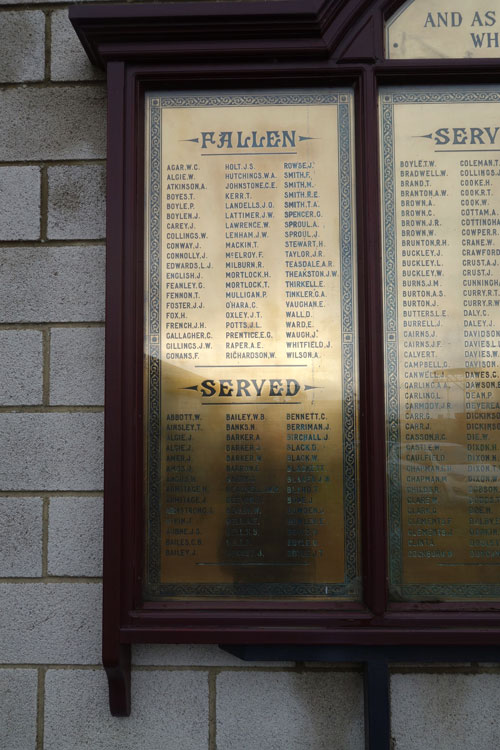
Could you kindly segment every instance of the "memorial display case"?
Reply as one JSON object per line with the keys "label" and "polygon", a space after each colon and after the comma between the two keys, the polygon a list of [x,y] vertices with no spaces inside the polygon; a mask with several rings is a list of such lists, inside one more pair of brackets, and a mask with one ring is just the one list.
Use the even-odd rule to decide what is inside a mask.
{"label": "memorial display case", "polygon": [[347,0],[349,2],[201,3],[74,7],[69,14],[91,61],[106,68],[108,84],[108,205],[104,652],[113,712],[128,712],[130,644],[172,642],[377,648],[497,645],[500,634],[500,466],[496,432],[500,429],[500,331],[499,210],[500,165],[499,10],[461,0],[448,12],[433,1]]}

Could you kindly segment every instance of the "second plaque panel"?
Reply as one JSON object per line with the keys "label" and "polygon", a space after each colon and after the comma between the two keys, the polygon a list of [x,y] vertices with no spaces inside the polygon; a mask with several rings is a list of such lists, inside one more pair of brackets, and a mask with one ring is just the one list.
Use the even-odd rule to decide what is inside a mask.
{"label": "second plaque panel", "polygon": [[392,599],[429,601],[497,598],[500,594],[500,95],[498,87],[382,89],[380,94],[385,298],[385,334],[390,548],[389,559]]}

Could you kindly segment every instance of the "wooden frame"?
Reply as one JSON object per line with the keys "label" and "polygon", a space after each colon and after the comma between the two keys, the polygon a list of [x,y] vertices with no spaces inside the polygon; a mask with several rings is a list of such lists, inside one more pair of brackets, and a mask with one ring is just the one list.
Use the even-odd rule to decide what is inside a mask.
{"label": "wooden frame", "polygon": [[[384,60],[383,23],[402,3],[371,0],[284,0],[280,2],[214,3],[210,2],[149,5],[72,6],[69,16],[91,61],[108,71],[108,151],[105,475],[104,588],[103,660],[109,678],[111,713],[124,716],[130,711],[130,647],[131,643],[314,644],[378,645],[497,645],[500,637],[500,608],[492,603],[388,604],[386,543],[384,385],[378,151],[377,88],[379,84],[483,83],[498,80],[500,65],[497,60],[436,60],[398,61]],[[151,88],[181,89],[297,87],[352,85],[356,98],[357,205],[361,427],[361,488],[363,605],[269,601],[163,602],[141,602],[142,528],[142,390],[143,116],[144,92]]]}

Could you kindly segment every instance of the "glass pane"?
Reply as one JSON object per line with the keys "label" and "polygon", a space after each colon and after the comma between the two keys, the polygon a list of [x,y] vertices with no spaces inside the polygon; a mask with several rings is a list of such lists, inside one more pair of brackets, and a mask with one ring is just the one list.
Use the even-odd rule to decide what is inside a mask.
{"label": "glass pane", "polygon": [[500,10],[491,10],[492,4],[487,0],[476,0],[473,4],[468,0],[456,0],[451,7],[443,4],[440,0],[409,0],[386,22],[386,58],[391,59],[485,58],[498,57],[500,44],[499,24],[500,20]]}
{"label": "glass pane", "polygon": [[497,598],[500,594],[500,458],[498,437],[500,428],[500,172],[500,90],[496,87],[381,89],[380,102],[385,292],[385,347],[391,592],[394,599],[437,600]]}
{"label": "glass pane", "polygon": [[146,119],[145,444],[147,515],[145,596],[154,599],[177,597],[262,597],[359,599],[356,442],[357,402],[354,246],[352,93],[348,90],[183,94],[152,93],[146,97]]}

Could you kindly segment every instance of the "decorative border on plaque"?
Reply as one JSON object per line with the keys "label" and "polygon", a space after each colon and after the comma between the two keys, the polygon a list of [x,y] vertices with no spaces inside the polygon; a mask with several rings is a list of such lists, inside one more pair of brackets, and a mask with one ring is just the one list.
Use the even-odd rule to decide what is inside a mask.
{"label": "decorative border on plaque", "polygon": [[354,166],[351,161],[352,150],[351,135],[351,119],[350,103],[347,94],[340,94],[338,108],[338,151],[340,192],[339,203],[341,250],[342,329],[343,413],[342,417],[343,435],[344,540],[346,567],[346,583],[356,580],[358,564],[357,535],[357,481],[356,422],[356,357],[354,275],[355,258],[353,244],[353,232],[354,200],[352,178]]}
{"label": "decorative border on plaque", "polygon": [[[161,353],[160,330],[161,288],[161,209],[162,202],[161,179],[161,112],[158,99],[151,99],[149,111],[150,121],[149,135],[150,141],[150,183],[148,187],[149,196],[148,247],[145,253],[149,287],[146,325],[147,337],[145,344],[147,348],[145,354],[148,360],[147,405],[146,405],[149,429],[146,464],[147,498],[161,498],[161,437],[159,428],[161,411]],[[149,536],[155,540],[148,551],[150,557],[149,574],[154,571],[157,578],[160,565],[160,546],[156,538]],[[160,503],[148,502],[148,520],[150,530],[161,526]]]}
{"label": "decorative border on plaque", "polygon": [[[150,179],[146,188],[148,197],[147,237],[145,255],[147,279],[145,329],[145,354],[149,361],[146,389],[146,416],[149,426],[149,449],[146,455],[146,505],[149,542],[147,549],[145,595],[153,600],[171,597],[234,596],[271,597],[347,597],[358,601],[361,596],[361,580],[359,575],[356,429],[357,431],[356,388],[357,381],[356,332],[354,227],[353,148],[351,128],[353,93],[346,90],[287,91],[266,93],[259,92],[212,94],[201,93],[165,94],[158,92],[146,94],[147,113],[150,119],[149,145]],[[343,411],[343,455],[345,582],[290,584],[265,583],[253,584],[162,584],[159,579],[160,564],[161,452],[160,428],[161,408],[160,336],[159,313],[161,302],[160,270],[161,266],[161,112],[163,108],[197,108],[216,107],[338,105],[339,205],[341,256]]]}
{"label": "decorative border on plaque", "polygon": [[398,286],[395,190],[394,127],[394,105],[401,104],[465,103],[500,103],[500,91],[489,88],[479,89],[450,87],[427,90],[415,87],[393,89],[380,88],[381,171],[383,204],[382,236],[384,272],[384,347],[386,378],[385,388],[386,402],[386,439],[387,461],[386,473],[388,503],[389,545],[389,587],[393,601],[424,599],[434,600],[444,597],[457,600],[464,599],[496,598],[500,597],[500,584],[435,584],[429,583],[403,584],[402,531],[401,441],[399,397],[398,318],[397,290]]}

